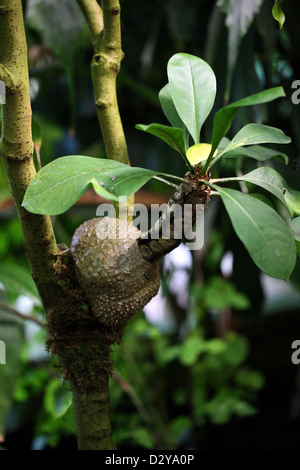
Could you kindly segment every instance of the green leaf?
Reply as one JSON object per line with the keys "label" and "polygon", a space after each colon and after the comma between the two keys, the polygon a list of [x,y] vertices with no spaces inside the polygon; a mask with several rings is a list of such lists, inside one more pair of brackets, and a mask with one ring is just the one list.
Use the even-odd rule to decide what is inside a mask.
{"label": "green leaf", "polygon": [[207,159],[210,154],[211,148],[211,144],[205,143],[201,143],[203,144],[196,144],[190,147],[189,148],[186,153],[187,158],[189,162],[193,165],[195,165]]}
{"label": "green leaf", "polygon": [[274,209],[274,207],[271,202],[264,194],[256,193],[250,193],[249,196],[253,197],[261,201],[269,206]]}
{"label": "green leaf", "polygon": [[229,421],[234,411],[234,409],[238,401],[238,399],[235,395],[230,389],[220,388],[217,392],[209,402],[205,404],[205,413],[209,415],[211,421],[215,424],[219,425],[224,424]]}
{"label": "green leaf", "polygon": [[277,172],[273,169],[269,167],[262,167],[256,169],[249,173],[241,176],[229,178],[224,178],[223,181],[243,181],[251,183],[261,187],[268,191],[277,197],[289,210],[292,218],[300,214],[300,192],[289,188],[286,182],[282,176]]}
{"label": "green leaf", "polygon": [[234,412],[237,416],[241,417],[245,417],[252,416],[256,415],[258,412],[257,407],[256,409],[253,405],[242,400],[238,402],[237,402],[234,407]]}
{"label": "green leaf", "polygon": [[300,216],[298,217],[297,217],[291,221],[291,227],[294,233],[295,241],[298,254],[300,257]]}
{"label": "green leaf", "polygon": [[[228,152],[223,156],[226,158],[231,158],[248,157],[254,159],[258,161],[265,161],[274,158],[283,163],[287,165],[289,160],[287,155],[284,153],[274,149],[267,148],[263,146],[259,145],[253,145],[250,147],[241,147],[237,149],[234,149]],[[222,140],[218,148],[218,152],[221,153],[230,142],[230,140],[226,137],[222,139]]]}
{"label": "green leaf", "polygon": [[25,269],[20,266],[13,264],[0,264],[0,281],[4,286],[6,293],[7,294],[15,299],[16,296],[23,295],[31,298],[37,306],[41,306],[41,301],[37,289],[31,276],[30,271]]}
{"label": "green leaf", "polygon": [[42,133],[40,125],[38,121],[35,116],[32,116],[32,137],[34,144],[40,147],[42,143]]}
{"label": "green leaf", "polygon": [[260,124],[247,124],[238,132],[228,145],[223,151],[222,154],[224,154],[231,150],[244,146],[259,144],[264,143],[272,143],[287,144],[291,142],[290,137],[286,136],[282,130],[272,127]]}
{"label": "green leaf", "polygon": [[115,202],[119,202],[119,198],[108,191],[101,186],[96,179],[97,178],[92,178],[91,180],[91,184],[96,193],[100,196],[108,200]]}
{"label": "green leaf", "polygon": [[247,340],[243,336],[237,335],[233,333],[228,333],[227,349],[222,356],[222,358],[225,362],[235,367],[243,363],[247,356],[249,350],[249,346]]}
{"label": "green leaf", "polygon": [[219,191],[236,233],[245,246],[256,265],[263,271],[270,276],[283,279],[288,280],[294,268],[296,260],[296,252],[294,239],[290,230],[284,221],[274,210],[264,203],[250,196],[235,190],[222,188],[218,188]]}
{"label": "green leaf", "polygon": [[200,354],[206,351],[206,343],[204,339],[198,336],[189,336],[185,341],[182,346],[181,352],[179,358],[181,363],[186,366],[190,366],[196,363]]}
{"label": "green leaf", "polygon": [[260,167],[244,175],[225,179],[227,181],[243,181],[251,183],[263,188],[271,193],[277,197],[281,202],[287,206],[286,199],[285,200],[286,185],[285,181],[279,173],[273,169],[269,167]]}
{"label": "green leaf", "polygon": [[300,241],[300,216],[292,220],[291,225],[291,227],[295,235],[296,240]]}
{"label": "green leaf", "polygon": [[226,135],[230,128],[232,123],[233,119],[238,111],[243,107],[251,106],[270,102],[281,97],[286,96],[283,87],[275,87],[247,97],[233,103],[219,110],[214,117],[212,137],[212,150],[211,155],[215,152],[222,138]]}
{"label": "green leaf", "polygon": [[176,150],[185,158],[185,148],[183,132],[183,128],[176,128],[154,123],[149,125],[136,124],[136,129],[149,133],[161,139],[165,142],[171,147]]}
{"label": "green leaf", "polygon": [[45,411],[54,418],[58,419],[65,415],[68,410],[72,404],[72,394],[69,390],[65,390],[62,386],[61,382],[55,379],[48,382],[44,389],[44,394],[43,403]]}
{"label": "green leaf", "polygon": [[168,74],[172,98],[176,109],[181,119],[184,123],[192,137],[195,144],[200,142],[200,132],[203,124],[210,112],[214,103],[216,92],[216,79],[213,71],[207,63],[198,57],[183,53],[179,53],[174,55],[168,62]]}
{"label": "green leaf", "polygon": [[283,2],[283,0],[276,0],[272,10],[272,14],[275,20],[279,23],[281,30],[283,30],[283,26],[285,21],[285,15],[282,9],[281,5]]}
{"label": "green leaf", "polygon": [[293,218],[300,215],[300,192],[289,188],[290,187],[286,186],[285,199],[287,205]]}
{"label": "green leaf", "polygon": [[162,108],[163,111],[166,117],[172,126],[176,128],[181,128],[185,127],[183,122],[179,116],[174,104],[172,97],[170,88],[170,84],[168,83],[163,87],[159,93],[159,98]]}
{"label": "green leaf", "polygon": [[215,355],[223,354],[226,351],[227,347],[226,341],[224,339],[216,338],[212,338],[214,339],[207,340],[206,343],[206,350],[208,354]]}
{"label": "green leaf", "polygon": [[59,158],[42,168],[31,182],[25,194],[23,205],[29,212],[45,215],[55,215],[63,213],[67,210],[93,185],[99,190],[98,184],[106,191],[104,196],[113,200],[119,196],[129,196],[135,192],[153,177],[162,173],[140,168],[134,168],[113,160],[95,158],[75,155]]}
{"label": "green leaf", "polygon": [[248,370],[242,370],[237,373],[236,380],[237,384],[252,390],[258,390],[262,389],[265,383],[265,381],[264,377],[260,372]]}
{"label": "green leaf", "polygon": [[237,291],[234,285],[222,278],[217,277],[213,277],[207,284],[204,289],[203,294],[205,307],[215,309],[221,311],[227,308],[232,307],[239,310],[246,309],[249,307],[250,303],[247,297],[242,293]]}

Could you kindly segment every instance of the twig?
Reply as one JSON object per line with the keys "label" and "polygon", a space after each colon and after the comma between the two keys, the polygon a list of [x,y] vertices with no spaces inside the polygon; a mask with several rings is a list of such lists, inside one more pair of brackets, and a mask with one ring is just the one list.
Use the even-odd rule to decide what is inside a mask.
{"label": "twig", "polygon": [[139,398],[134,390],[131,386],[125,379],[123,376],[116,371],[114,371],[112,377],[120,386],[122,389],[129,397],[139,414],[143,421],[144,421],[148,424],[151,423],[151,418],[140,399]]}
{"label": "twig", "polygon": [[96,0],[76,0],[87,22],[88,27],[89,27],[93,42],[95,44],[99,36],[103,29],[103,15],[102,10],[100,6]]}
{"label": "twig", "polygon": [[45,329],[46,329],[46,325],[41,321],[34,317],[35,316],[27,315],[23,314],[14,308],[4,302],[1,302],[0,300],[0,309],[4,310],[7,312],[12,314],[17,317],[27,321],[27,320],[35,323],[41,327]]}

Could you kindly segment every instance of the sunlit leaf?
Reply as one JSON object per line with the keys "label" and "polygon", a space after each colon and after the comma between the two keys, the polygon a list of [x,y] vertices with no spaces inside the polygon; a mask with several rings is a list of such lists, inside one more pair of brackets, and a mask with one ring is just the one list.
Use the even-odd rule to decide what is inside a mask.
{"label": "sunlit leaf", "polygon": [[186,155],[189,161],[192,165],[195,165],[207,159],[210,154],[211,148],[211,144],[204,143],[202,144],[196,144],[190,147],[187,151]]}
{"label": "sunlit leaf", "polygon": [[272,14],[275,20],[278,21],[279,24],[281,29],[283,29],[284,21],[285,23],[285,15],[282,9],[281,5],[283,2],[283,0],[276,0],[272,10]]}
{"label": "sunlit leaf", "polygon": [[144,125],[140,124],[136,125],[137,129],[151,134],[161,139],[165,142],[171,147],[176,150],[184,157],[185,155],[185,146],[184,142],[183,129],[179,128],[171,127],[159,124],[154,123],[149,125]]}

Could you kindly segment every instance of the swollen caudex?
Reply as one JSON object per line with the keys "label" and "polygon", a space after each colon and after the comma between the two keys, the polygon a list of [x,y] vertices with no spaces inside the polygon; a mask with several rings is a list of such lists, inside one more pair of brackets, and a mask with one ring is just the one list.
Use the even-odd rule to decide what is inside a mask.
{"label": "swollen caudex", "polygon": [[77,277],[85,293],[94,314],[102,325],[114,327],[124,325],[131,317],[142,309],[157,293],[160,283],[158,262],[148,262],[142,256],[137,241],[140,235],[140,231],[127,221],[105,217],[88,220],[77,229],[72,239],[71,252],[74,260]]}

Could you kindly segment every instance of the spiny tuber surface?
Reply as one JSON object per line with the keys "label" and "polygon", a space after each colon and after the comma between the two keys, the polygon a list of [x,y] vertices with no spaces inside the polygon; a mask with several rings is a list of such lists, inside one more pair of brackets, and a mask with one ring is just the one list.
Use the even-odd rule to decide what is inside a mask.
{"label": "spiny tuber surface", "polygon": [[99,322],[107,326],[114,327],[123,326],[131,317],[142,309],[156,294],[160,286],[159,273],[159,266],[157,261],[153,262],[146,261],[142,256],[137,241],[141,233],[136,227],[123,220],[105,217],[88,220],[77,229],[72,240],[71,251],[75,265],[76,274],[90,304],[93,312]]}

